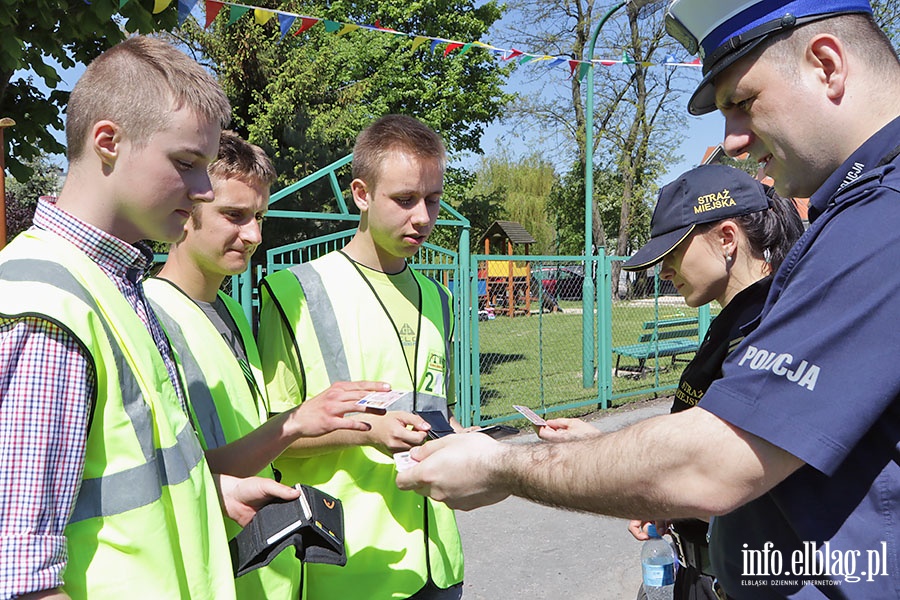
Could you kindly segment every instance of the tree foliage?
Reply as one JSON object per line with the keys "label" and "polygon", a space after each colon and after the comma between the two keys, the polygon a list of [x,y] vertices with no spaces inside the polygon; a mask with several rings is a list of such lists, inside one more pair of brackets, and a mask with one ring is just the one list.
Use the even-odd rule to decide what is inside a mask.
{"label": "tree foliage", "polygon": [[[7,165],[13,177],[21,181],[32,175],[27,163],[42,154],[62,154],[66,148],[53,137],[52,130],[63,131],[62,112],[65,108],[70,90],[60,89],[75,82],[61,82],[57,67],[69,68],[78,63],[87,63],[105,50],[125,38],[125,31],[148,33],[174,26],[177,18],[174,9],[155,15],[151,15],[153,0],[133,0],[120,9],[118,0],[67,1],[59,0],[0,0],[0,97],[0,117],[11,117],[17,125],[6,130]],[[45,95],[35,77],[50,91]]]}
{"label": "tree foliage", "polygon": [[[531,249],[531,254],[549,254],[555,252],[555,229],[548,210],[548,203],[551,191],[557,179],[553,164],[535,153],[520,159],[515,159],[506,154],[483,157],[479,166],[476,170],[476,182],[472,189],[472,193],[479,196],[497,197],[503,208],[504,219],[518,222],[535,238],[536,243]],[[479,230],[472,229],[478,236],[486,230],[495,218]]]}
{"label": "tree foliage", "polygon": [[7,241],[12,239],[19,233],[30,227],[39,196],[53,196],[58,195],[61,185],[62,177],[62,169],[55,164],[44,154],[38,154],[35,158],[28,160],[24,166],[32,171],[32,176],[23,182],[10,179],[6,181],[5,200]]}
{"label": "tree foliage", "polygon": [[[497,118],[507,97],[500,89],[507,72],[483,49],[473,48],[463,56],[443,57],[441,50],[431,53],[427,43],[412,52],[412,38],[361,29],[345,35],[328,32],[321,23],[296,36],[289,34],[282,39],[275,18],[261,27],[248,15],[231,24],[224,10],[207,31],[188,21],[178,34],[217,74],[234,107],[233,128],[266,150],[276,163],[280,185],[292,183],[349,153],[357,133],[375,118],[388,113],[403,113],[418,117],[441,133],[451,153],[465,150],[479,152],[483,127]],[[280,10],[326,18],[337,22],[374,23],[425,36],[477,41],[500,16],[500,9],[493,1],[477,6],[470,0],[430,0],[418,2],[359,0],[328,2],[291,0],[276,3]],[[296,239],[298,225],[322,231],[318,224],[279,223],[269,220],[266,246],[280,245],[289,237]],[[320,211],[322,196],[307,192],[285,201],[278,207]],[[275,7],[271,0],[256,4]]]}

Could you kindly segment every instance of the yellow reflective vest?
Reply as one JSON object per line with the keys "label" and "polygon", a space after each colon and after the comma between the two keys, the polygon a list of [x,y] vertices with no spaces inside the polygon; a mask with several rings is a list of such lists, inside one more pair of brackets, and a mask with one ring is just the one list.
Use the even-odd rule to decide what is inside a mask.
{"label": "yellow reflective vest", "polygon": [[[414,404],[390,407],[397,410],[441,410],[447,415],[446,391],[452,318],[449,291],[433,280],[414,272],[422,297],[422,317],[418,340],[416,381],[412,383],[406,358],[392,322],[352,262],[341,253],[333,252],[314,261],[269,275],[261,284],[260,344],[273,410],[284,409],[301,402],[302,397],[284,398],[284,382],[273,381],[284,374],[285,365],[302,364],[301,373],[288,377],[304,379],[304,397],[312,397],[338,381],[361,380],[386,381],[396,390],[416,390]],[[395,486],[396,471],[391,456],[371,446],[355,446],[305,459],[281,458],[276,463],[288,485],[299,481],[319,488],[342,500],[345,519],[345,542],[349,560],[344,568],[315,564],[306,565],[307,598],[314,600],[409,598],[424,586],[429,577],[441,589],[461,582],[463,575],[462,547],[452,509]]]}
{"label": "yellow reflective vest", "polygon": [[69,550],[63,590],[73,598],[146,600],[163,598],[234,599],[234,581],[217,493],[195,433],[180,404],[161,357],[148,330],[108,276],[79,249],[51,232],[31,230],[20,235],[0,254],[0,313],[7,317],[36,316],[53,321],[77,339],[95,365],[97,397],[93,399],[82,483],[65,531]]}
{"label": "yellow reflective vest", "polygon": [[[258,350],[249,325],[238,303],[227,295],[219,293],[239,331],[256,393],[251,392],[248,379],[227,343],[200,307],[174,284],[162,279],[148,279],[144,284],[147,296],[175,350],[187,381],[192,414],[204,449],[216,448],[237,440],[260,426],[269,414],[263,383]],[[299,597],[301,565],[292,546],[283,551],[267,566],[250,572],[235,580],[238,600],[294,600]],[[226,517],[224,524],[230,540],[242,529],[237,523]],[[259,476],[273,478],[272,468],[267,466]]]}

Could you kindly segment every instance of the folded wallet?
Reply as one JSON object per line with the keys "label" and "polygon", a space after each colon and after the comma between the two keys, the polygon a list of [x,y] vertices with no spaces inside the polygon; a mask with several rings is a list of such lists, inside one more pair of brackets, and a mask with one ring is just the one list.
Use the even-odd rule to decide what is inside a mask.
{"label": "folded wallet", "polygon": [[276,501],[261,508],[250,522],[229,544],[235,576],[241,576],[253,570],[267,565],[288,546],[293,545],[297,557],[305,562],[330,564],[344,566],[347,560],[344,544],[344,527],[342,506],[339,500],[315,488],[301,484],[296,486],[302,493],[296,500],[282,502]]}

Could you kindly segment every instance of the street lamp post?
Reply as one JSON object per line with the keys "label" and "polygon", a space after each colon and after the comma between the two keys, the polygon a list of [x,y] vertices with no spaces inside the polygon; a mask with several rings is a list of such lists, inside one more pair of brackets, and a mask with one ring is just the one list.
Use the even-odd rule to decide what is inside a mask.
{"label": "street lamp post", "polygon": [[15,121],[9,117],[5,117],[0,120],[0,190],[3,194],[3,200],[0,204],[0,249],[4,248],[7,240],[6,215],[5,177],[5,154],[4,129],[15,125]]}
{"label": "street lamp post", "polygon": [[[594,310],[595,290],[593,279],[588,272],[588,258],[593,252],[593,138],[594,94],[594,68],[592,63],[587,73],[586,93],[585,138],[585,272],[583,287],[583,384],[585,388],[592,387],[594,378]],[[646,5],[659,3],[664,0],[624,0],[611,7],[601,18],[592,35],[587,54],[589,61],[593,61],[595,46],[601,29],[614,13],[629,4],[638,9]]]}

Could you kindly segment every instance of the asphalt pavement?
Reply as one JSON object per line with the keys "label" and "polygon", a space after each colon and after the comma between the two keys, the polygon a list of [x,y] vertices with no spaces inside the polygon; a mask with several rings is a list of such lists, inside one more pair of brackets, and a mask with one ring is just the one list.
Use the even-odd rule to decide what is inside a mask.
{"label": "asphalt pavement", "polygon": [[[464,600],[633,600],[637,595],[641,580],[640,553],[641,545],[627,530],[627,520],[572,512],[538,505],[518,498],[510,498],[498,504],[467,512],[457,511],[457,518],[465,552],[465,571]],[[655,415],[667,413],[671,405],[671,397],[632,404],[585,418],[602,431],[612,431]],[[535,433],[525,432],[506,440],[515,443],[537,441]]]}

